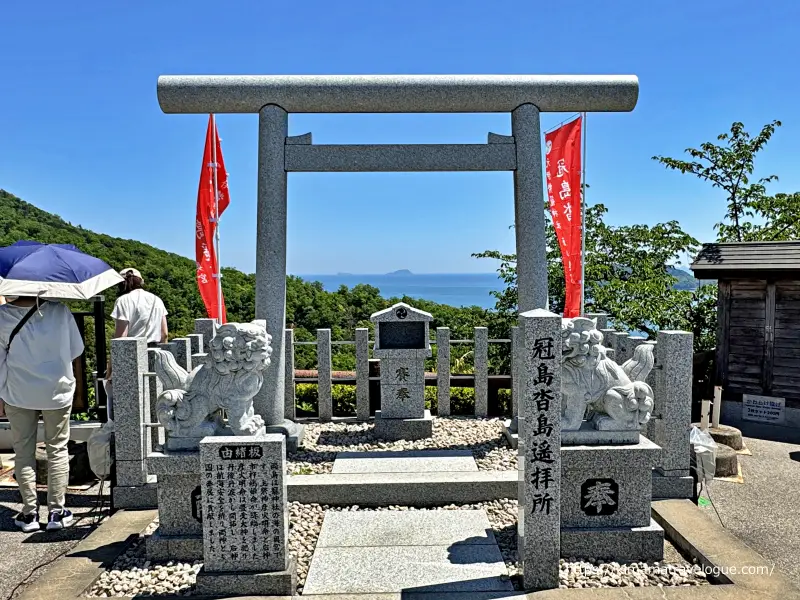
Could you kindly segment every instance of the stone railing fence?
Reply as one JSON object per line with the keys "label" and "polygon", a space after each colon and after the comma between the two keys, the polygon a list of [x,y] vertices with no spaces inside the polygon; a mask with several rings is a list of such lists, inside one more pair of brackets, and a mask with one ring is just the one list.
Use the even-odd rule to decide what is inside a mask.
{"label": "stone railing fence", "polygon": [[[688,332],[660,331],[656,340],[647,340],[608,328],[606,314],[595,314],[604,336],[604,343],[613,359],[620,365],[630,358],[639,344],[654,344],[656,364],[647,381],[654,389],[655,407],[645,435],[664,448],[661,463],[665,471],[688,474],[688,455],[681,442],[688,434],[691,407],[692,337]],[[112,341],[112,358],[115,370],[113,409],[116,432],[117,486],[139,486],[147,483],[146,455],[164,441],[164,431],[155,421],[155,402],[162,390],[152,368],[152,361],[143,339],[123,338]],[[318,390],[318,421],[328,421],[333,419],[332,384],[356,385],[356,421],[370,419],[370,385],[379,389],[379,376],[374,361],[370,359],[369,329],[357,328],[353,341],[331,341],[330,329],[318,329],[316,342],[295,341],[293,329],[286,329],[286,395],[284,405],[284,418],[296,420],[295,383],[317,383]],[[431,344],[437,347],[435,373],[426,374],[426,385],[437,386],[437,415],[451,415],[450,387],[475,387],[475,417],[486,417],[489,413],[489,392],[502,388],[511,389],[511,409],[508,417],[518,417],[521,367],[512,359],[510,374],[489,375],[489,344],[511,344],[512,348],[522,342],[519,327],[511,327],[509,339],[489,339],[487,327],[475,327],[473,340],[452,339],[449,328],[439,327]],[[159,348],[171,352],[182,367],[189,370],[205,359],[208,344],[216,329],[212,319],[197,319],[194,334],[162,344]],[[333,378],[331,364],[332,345],[355,345],[356,364],[355,377]],[[295,378],[294,347],[306,344],[316,345],[317,355],[317,376]],[[473,375],[455,375],[451,373],[450,349],[457,344],[473,344]],[[670,454],[670,448],[675,448],[675,457]]]}

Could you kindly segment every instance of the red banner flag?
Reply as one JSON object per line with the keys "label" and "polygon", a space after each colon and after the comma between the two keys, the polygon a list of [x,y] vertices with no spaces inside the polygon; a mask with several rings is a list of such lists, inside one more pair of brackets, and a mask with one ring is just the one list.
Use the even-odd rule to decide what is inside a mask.
{"label": "red banner flag", "polygon": [[[207,132],[197,201],[196,224],[196,258],[198,287],[209,317],[226,322],[226,312],[221,290],[218,283],[218,261],[214,244],[218,218],[230,203],[226,172],[214,116],[210,114]],[[215,203],[215,191],[218,196]]]}
{"label": "red banner flag", "polygon": [[582,224],[581,201],[581,133],[582,119],[579,118],[545,135],[547,191],[551,215],[561,251],[566,283],[566,295],[564,317],[569,318],[580,316],[582,291],[581,287],[582,269]]}

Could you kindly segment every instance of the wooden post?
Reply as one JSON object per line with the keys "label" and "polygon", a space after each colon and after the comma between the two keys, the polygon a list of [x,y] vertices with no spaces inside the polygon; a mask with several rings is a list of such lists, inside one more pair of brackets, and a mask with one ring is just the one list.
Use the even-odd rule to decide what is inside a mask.
{"label": "wooden post", "polygon": [[722,390],[721,386],[714,386],[714,398],[712,420],[712,427],[717,428],[719,427],[720,416],[721,408],[722,394]]}
{"label": "wooden post", "polygon": [[710,400],[702,400],[701,415],[701,420],[700,425],[702,430],[707,430],[709,425],[709,418]]}

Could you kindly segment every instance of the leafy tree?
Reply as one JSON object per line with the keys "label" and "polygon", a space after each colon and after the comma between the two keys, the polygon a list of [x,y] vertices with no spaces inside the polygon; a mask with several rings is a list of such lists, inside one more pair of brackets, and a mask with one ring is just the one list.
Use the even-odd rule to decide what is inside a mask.
{"label": "leafy tree", "polygon": [[[765,185],[778,179],[774,174],[751,182],[756,154],[765,147],[777,127],[782,125],[776,120],[764,126],[758,135],[751,137],[741,122],[733,122],[729,133],[722,133],[716,138],[724,144],[702,143],[699,149],[687,147],[686,151],[694,160],[686,161],[660,156],[652,157],[667,168],[690,174],[707,181],[727,194],[727,211],[723,220],[715,225],[719,242],[766,241],[797,239],[800,232],[800,193],[767,196]],[[761,221],[757,224],[753,219]]]}
{"label": "leafy tree", "polygon": [[[676,289],[675,269],[669,266],[687,254],[693,254],[698,248],[698,241],[683,231],[676,221],[651,225],[608,226],[603,219],[608,210],[603,204],[597,204],[586,208],[586,258],[585,271],[587,312],[605,312],[612,316],[615,326],[631,331],[638,330],[652,338],[659,329],[698,329],[698,347],[708,344],[715,325],[706,321],[694,323],[694,306],[708,304],[709,289],[694,290]],[[497,312],[510,322],[515,319],[517,307],[516,255],[490,250],[472,255],[478,258],[490,258],[501,261],[497,272],[507,285],[505,289],[495,293]],[[562,259],[556,236],[545,203],[547,230],[548,290],[550,310],[563,313],[565,286]]]}

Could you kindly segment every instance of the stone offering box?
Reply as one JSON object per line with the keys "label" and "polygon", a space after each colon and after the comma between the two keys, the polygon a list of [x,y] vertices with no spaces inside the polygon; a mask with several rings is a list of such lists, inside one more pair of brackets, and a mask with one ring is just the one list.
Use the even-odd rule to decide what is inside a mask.
{"label": "stone offering box", "polygon": [[605,446],[561,446],[561,556],[585,559],[601,559],[619,562],[663,560],[664,530],[651,519],[652,469],[660,460],[661,448],[640,434],[638,444]]}
{"label": "stone offering box", "polygon": [[425,410],[424,395],[424,360],[432,355],[429,338],[429,325],[433,318],[431,314],[414,308],[404,303],[399,303],[389,308],[374,314],[370,317],[375,326],[375,343],[372,355],[380,360],[381,386],[381,411],[376,411],[375,430],[378,436],[385,439],[420,439],[432,436],[432,419],[429,411]]}

